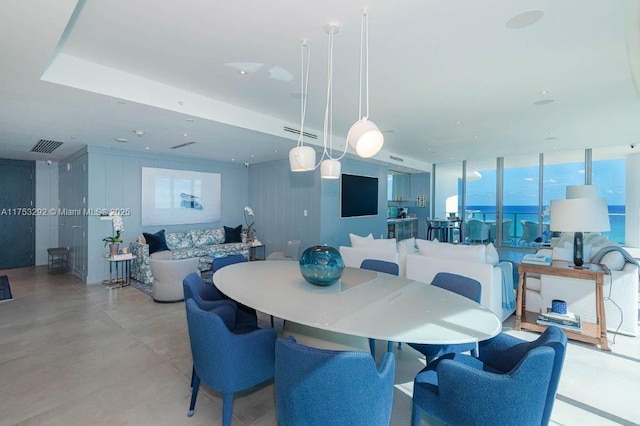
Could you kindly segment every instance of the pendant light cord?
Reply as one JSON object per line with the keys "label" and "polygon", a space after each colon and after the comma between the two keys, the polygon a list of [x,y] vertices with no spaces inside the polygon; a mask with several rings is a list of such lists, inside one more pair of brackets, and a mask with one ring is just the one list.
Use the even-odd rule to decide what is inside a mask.
{"label": "pendant light cord", "polygon": [[[304,146],[303,137],[304,139],[304,124],[306,115],[307,97],[308,83],[309,77],[310,49],[307,40],[303,40],[301,47],[301,90],[300,97],[301,95],[300,110],[301,122],[300,131],[297,144],[298,147]],[[307,63],[306,74],[305,72],[305,47],[307,51]]]}

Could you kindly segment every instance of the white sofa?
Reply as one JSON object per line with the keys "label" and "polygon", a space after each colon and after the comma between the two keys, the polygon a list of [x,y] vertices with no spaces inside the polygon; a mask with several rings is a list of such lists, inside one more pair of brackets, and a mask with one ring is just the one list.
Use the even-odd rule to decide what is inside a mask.
{"label": "white sofa", "polygon": [[[619,252],[612,252],[605,255],[600,262],[610,269],[611,274],[605,276],[603,292],[605,299],[605,315],[607,330],[637,337],[638,331],[638,299],[639,285],[638,266],[625,260],[623,255]],[[593,281],[543,275],[538,277],[528,275],[526,295],[527,310],[533,312],[546,311],[546,308],[551,306],[551,300],[558,299],[567,302],[567,311],[580,315],[582,319],[591,322],[595,321],[595,286]],[[573,255],[572,244],[573,238],[572,234],[563,234],[552,249],[542,249],[537,252],[558,260],[571,260]],[[585,262],[589,262],[592,256],[605,247],[616,244],[597,234],[586,234],[585,239]]]}
{"label": "white sofa", "polygon": [[[487,246],[481,245],[459,245],[411,238],[396,243],[395,239],[383,240],[374,240],[372,236],[366,237],[351,236],[352,247],[341,246],[339,250],[346,266],[359,268],[363,259],[374,259],[392,262],[399,265],[400,275],[408,278],[427,283],[431,283],[437,272],[449,272],[469,277],[478,280],[482,286],[481,304],[491,310],[503,321],[515,311],[515,291],[513,284],[513,267],[509,262],[499,264],[498,254],[491,244],[492,251],[487,257]],[[505,277],[510,286],[513,297],[513,308],[507,309],[502,308],[503,276],[503,267],[507,272]]]}
{"label": "white sofa", "polygon": [[[406,255],[405,273],[407,278],[427,283],[431,283],[436,274],[440,272],[447,272],[465,276],[479,281],[482,287],[481,304],[492,311],[502,322],[515,312],[515,291],[513,283],[513,265],[508,262],[500,262],[491,243],[490,248],[492,252],[487,257],[487,245],[460,245],[422,240],[415,240],[419,253]],[[503,309],[503,269],[505,273],[506,284],[513,298],[513,308]]]}

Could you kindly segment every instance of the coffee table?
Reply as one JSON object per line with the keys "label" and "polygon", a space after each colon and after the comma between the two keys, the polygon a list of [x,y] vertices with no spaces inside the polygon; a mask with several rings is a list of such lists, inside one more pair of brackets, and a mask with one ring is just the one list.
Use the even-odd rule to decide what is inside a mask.
{"label": "coffee table", "polygon": [[240,263],[224,267],[215,272],[213,279],[219,289],[232,299],[270,315],[312,327],[350,335],[392,341],[431,344],[448,344],[476,342],[488,339],[498,334],[502,328],[501,322],[490,310],[475,302],[452,292],[409,279],[357,268],[345,268],[340,282],[328,287],[319,287],[306,282],[300,272],[298,262],[265,261]]}

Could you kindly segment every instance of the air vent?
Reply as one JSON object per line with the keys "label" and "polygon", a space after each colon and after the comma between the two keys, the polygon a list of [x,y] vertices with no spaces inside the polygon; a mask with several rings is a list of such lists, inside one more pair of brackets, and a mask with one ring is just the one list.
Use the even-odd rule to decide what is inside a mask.
{"label": "air vent", "polygon": [[37,143],[31,148],[30,152],[40,153],[44,153],[49,154],[62,145],[64,143],[50,140],[41,140]]}
{"label": "air vent", "polygon": [[400,162],[404,162],[404,160],[402,158],[390,155],[389,158],[396,161]]}
{"label": "air vent", "polygon": [[193,141],[192,141],[190,142],[189,142],[178,145],[169,148],[172,149],[178,149],[197,143]]}
{"label": "air vent", "polygon": [[[284,131],[292,133],[298,135],[300,134],[300,130],[295,129],[288,127],[284,126]],[[303,132],[303,136],[306,137],[313,139],[317,139],[317,135],[305,132]]]}

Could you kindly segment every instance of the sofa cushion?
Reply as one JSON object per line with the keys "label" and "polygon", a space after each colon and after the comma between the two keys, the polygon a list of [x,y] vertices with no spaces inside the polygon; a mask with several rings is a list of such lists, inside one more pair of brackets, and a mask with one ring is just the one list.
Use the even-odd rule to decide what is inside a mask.
{"label": "sofa cushion", "polygon": [[424,240],[418,239],[416,243],[419,255],[425,255],[437,258],[445,258],[478,263],[487,263],[486,254],[486,246],[482,245],[469,245],[442,243],[436,241]]}
{"label": "sofa cushion", "polygon": [[486,247],[486,262],[487,264],[496,265],[500,262],[499,255],[493,243],[489,243]]}
{"label": "sofa cushion", "polygon": [[194,247],[196,248],[208,245],[216,244],[217,243],[215,235],[213,230],[203,229],[205,230],[190,230],[189,233]]}
{"label": "sofa cushion", "polygon": [[167,245],[170,250],[182,249],[186,248],[193,247],[193,242],[190,233],[187,231],[183,232],[175,232],[166,234],[166,239]]}
{"label": "sofa cushion", "polygon": [[238,243],[242,242],[242,225],[239,225],[238,227],[232,228],[224,226],[225,238],[224,243]]}
{"label": "sofa cushion", "polygon": [[373,241],[374,239],[371,233],[367,236],[363,237],[350,233],[349,236],[350,237],[351,247],[358,248],[366,248],[369,246],[369,242]]}
{"label": "sofa cushion", "polygon": [[169,250],[166,240],[165,235],[165,229],[159,231],[154,234],[147,233],[143,233],[146,242],[149,246],[149,255],[159,251]]}
{"label": "sofa cushion", "polygon": [[396,238],[390,239],[373,239],[369,241],[365,247],[377,250],[382,250],[392,252],[397,252],[397,247]]}
{"label": "sofa cushion", "polygon": [[399,241],[397,244],[397,251],[402,254],[414,254],[418,253],[418,251],[416,245],[416,239],[414,238],[410,238]]}

